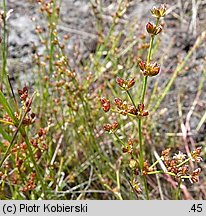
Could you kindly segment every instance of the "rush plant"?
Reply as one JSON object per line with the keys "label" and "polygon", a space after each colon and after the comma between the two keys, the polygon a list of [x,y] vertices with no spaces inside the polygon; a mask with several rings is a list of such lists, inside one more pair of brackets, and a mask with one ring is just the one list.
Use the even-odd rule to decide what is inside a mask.
{"label": "rush plant", "polygon": [[122,147],[122,152],[128,155],[128,166],[131,170],[130,184],[134,192],[138,195],[142,194],[144,199],[150,199],[150,191],[147,180],[149,175],[156,174],[165,174],[174,177],[177,182],[176,200],[180,198],[180,192],[181,182],[188,178],[192,184],[198,181],[201,170],[199,167],[195,169],[186,164],[190,161],[194,161],[198,163],[202,161],[200,155],[201,151],[201,147],[197,147],[194,151],[193,150],[187,158],[185,154],[180,152],[171,156],[170,149],[163,150],[160,157],[152,164],[149,163],[145,154],[145,146],[147,145],[144,141],[143,128],[149,114],[149,112],[146,108],[145,99],[147,88],[148,79],[160,74],[161,69],[159,64],[153,60],[153,55],[155,39],[162,31],[163,27],[159,24],[161,19],[166,15],[166,8],[163,4],[158,7],[153,7],[150,12],[155,19],[155,23],[149,22],[146,25],[146,30],[150,37],[150,43],[146,59],[144,60],[140,60],[138,64],[140,71],[142,74],[142,87],[139,101],[136,101],[130,92],[131,88],[135,85],[135,77],[127,80],[117,76],[116,82],[122,91],[126,92],[129,101],[118,98],[113,99],[115,108],[111,107],[111,102],[104,97],[100,99],[104,112],[108,112],[110,111],[122,115],[134,118],[134,120],[138,122],[138,126],[137,130],[138,136],[137,146],[133,140],[129,139],[127,143],[122,141],[117,132],[119,125],[115,120],[113,123],[104,125],[104,130],[114,135],[114,136]]}

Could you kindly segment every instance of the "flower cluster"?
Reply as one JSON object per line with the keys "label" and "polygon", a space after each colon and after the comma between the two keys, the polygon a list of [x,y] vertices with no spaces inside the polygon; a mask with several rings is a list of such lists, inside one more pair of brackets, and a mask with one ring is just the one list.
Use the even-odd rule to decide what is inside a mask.
{"label": "flower cluster", "polygon": [[102,110],[103,108],[104,112],[108,112],[110,109],[110,101],[103,97],[100,99],[102,106]]}
{"label": "flower cluster", "polygon": [[[54,12],[54,4],[53,0],[46,1],[44,0],[37,0],[37,2],[41,5],[40,10],[42,12],[48,13],[46,14],[49,16],[51,16]],[[60,11],[59,7],[57,7],[56,9],[55,7],[55,12],[56,12],[58,16]]]}
{"label": "flower cluster", "polygon": [[162,4],[158,7],[153,7],[151,10],[152,15],[157,18],[160,18],[165,16],[166,12],[166,6],[163,4]]}
{"label": "flower cluster", "polygon": [[[25,114],[23,120],[22,119],[22,124],[25,126],[30,126],[28,125],[34,124],[34,123],[36,119],[36,114],[32,112],[31,107],[31,105],[33,100],[32,96],[30,99],[28,96],[28,89],[29,88],[25,87],[21,90],[19,88],[18,92],[21,103],[21,109],[24,110]],[[3,119],[1,120],[0,121],[4,123],[9,125],[13,125],[17,127],[16,123],[7,113],[3,115]],[[14,112],[14,116],[20,121],[22,117],[22,111],[18,111],[20,112]]]}
{"label": "flower cluster", "polygon": [[26,184],[22,189],[21,188],[22,192],[27,192],[31,190],[34,190],[36,187],[35,181],[36,177],[36,173],[34,172],[32,172],[29,177],[28,183],[27,181]]}
{"label": "flower cluster", "polygon": [[[171,156],[170,153],[170,148],[162,151],[161,157],[151,165],[149,163],[146,159],[143,142],[143,123],[142,118],[148,116],[149,112],[145,108],[145,98],[147,86],[147,78],[155,76],[160,73],[160,67],[156,62],[152,60],[152,56],[154,45],[155,37],[162,32],[163,28],[159,23],[161,17],[164,17],[166,13],[166,8],[164,4],[159,7],[154,7],[151,11],[152,15],[156,18],[155,24],[148,22],[146,25],[146,29],[150,36],[150,42],[149,49],[146,60],[139,61],[138,64],[140,70],[144,76],[142,83],[141,95],[138,103],[136,103],[130,92],[135,83],[135,78],[125,79],[117,77],[116,82],[121,89],[125,91],[126,95],[128,96],[129,102],[118,97],[114,99],[115,109],[112,108],[109,100],[105,98],[101,98],[102,109],[106,112],[111,111],[126,116],[126,115],[134,117],[138,120],[138,140],[136,145],[133,139],[129,139],[127,143],[126,143],[119,138],[116,132],[118,125],[116,122],[104,125],[104,130],[110,133],[113,133],[116,138],[122,145],[122,151],[127,157],[127,164],[130,169],[131,175],[130,184],[136,193],[141,193],[140,183],[136,180],[140,177],[144,186],[144,191],[147,198],[149,198],[148,187],[147,189],[146,175],[159,174],[167,174],[172,176],[181,183],[181,179],[189,179],[191,183],[198,182],[201,170],[200,168],[192,169],[186,164],[190,161],[194,161],[198,163],[203,159],[200,157],[201,147],[198,147],[190,153],[189,157],[180,152]],[[163,170],[157,170],[159,162]]]}
{"label": "flower cluster", "polygon": [[198,147],[193,151],[191,152],[191,156],[192,160],[197,162],[198,163],[202,161],[202,157],[201,159],[200,155],[202,147]]}
{"label": "flower cluster", "polygon": [[40,128],[38,132],[36,137],[35,138],[31,138],[30,141],[33,147],[36,148],[37,152],[35,155],[36,160],[38,160],[42,153],[43,152],[48,149],[48,146],[46,142],[46,136],[48,132],[48,128]]}
{"label": "flower cluster", "polygon": [[187,158],[186,155],[181,152],[180,151],[177,155],[176,153],[171,159],[170,154],[170,149],[167,149],[163,151],[161,156],[162,160],[163,160],[168,172],[172,174],[177,178],[183,178],[181,179],[188,178],[189,178],[192,184],[198,182],[199,178],[199,173],[200,175],[201,169],[199,168],[195,169],[194,171],[190,172],[189,167],[186,163],[190,160],[193,160],[197,162],[199,162],[203,159],[200,156],[201,151],[201,147],[197,147],[194,151],[191,152],[191,157]]}
{"label": "flower cluster", "polygon": [[[31,111],[31,107],[33,99],[32,96],[30,99],[28,96],[28,87],[24,87],[21,91],[19,88],[18,93],[21,101],[22,107],[22,109],[25,110],[26,114],[24,118],[22,124],[23,122],[23,125],[27,126],[33,124],[35,122],[36,114]],[[18,116],[17,114],[17,118],[20,119],[20,115]]]}
{"label": "flower cluster", "polygon": [[144,61],[140,61],[139,63],[139,67],[141,71],[142,71],[144,76],[151,76],[149,77],[153,76],[156,76],[160,71],[160,66],[158,66],[156,62],[152,63],[147,63]]}
{"label": "flower cluster", "polygon": [[[117,110],[112,110],[123,115],[132,115],[138,117],[136,118],[141,118],[149,115],[149,114],[148,110],[145,110],[145,105],[141,103],[139,104],[138,105],[136,109],[136,106],[130,104],[126,101],[124,101],[120,98],[115,98],[114,101],[115,107],[116,105]],[[110,101],[103,97],[100,100],[102,104],[102,109],[106,112],[108,112],[110,109],[111,108]]]}
{"label": "flower cluster", "polygon": [[112,124],[106,124],[103,126],[104,130],[110,133],[114,133],[117,129],[118,128],[118,124],[115,120]]}
{"label": "flower cluster", "polygon": [[135,84],[135,79],[134,78],[127,80],[121,79],[123,78],[118,77],[116,80],[117,83],[122,89],[127,91],[128,90]]}
{"label": "flower cluster", "polygon": [[114,102],[117,108],[117,110],[120,114],[125,115],[130,114],[135,115],[137,114],[137,110],[134,106],[130,104],[126,101],[121,101],[123,100],[119,98],[115,98]]}
{"label": "flower cluster", "polygon": [[128,138],[128,141],[126,145],[122,148],[123,153],[127,153],[131,155],[133,154],[134,146],[134,140],[130,138],[129,140]]}

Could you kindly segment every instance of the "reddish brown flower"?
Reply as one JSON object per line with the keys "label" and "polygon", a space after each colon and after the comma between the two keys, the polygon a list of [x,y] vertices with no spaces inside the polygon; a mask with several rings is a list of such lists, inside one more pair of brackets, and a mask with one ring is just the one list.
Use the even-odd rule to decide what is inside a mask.
{"label": "reddish brown flower", "polygon": [[162,26],[155,26],[153,23],[149,22],[146,24],[146,29],[148,33],[152,35],[156,35],[160,33],[162,30]]}
{"label": "reddish brown flower", "polygon": [[128,113],[135,115],[137,114],[137,112],[136,108],[132,105],[128,105],[127,108]]}
{"label": "reddish brown flower", "polygon": [[28,96],[28,87],[24,87],[23,90],[18,89],[18,93],[20,97],[21,100],[26,101],[26,100]]}
{"label": "reddish brown flower", "polygon": [[127,91],[128,90],[135,84],[135,82],[134,78],[127,80],[121,79],[123,78],[118,77],[116,80],[117,83],[122,89]]}
{"label": "reddish brown flower", "polygon": [[112,130],[112,126],[109,124],[105,124],[103,127],[105,131],[110,132]]}
{"label": "reddish brown flower", "polygon": [[183,166],[178,168],[177,172],[177,176],[179,177],[187,175],[189,170],[189,166],[187,165],[183,165]]}
{"label": "reddish brown flower", "polygon": [[127,81],[127,86],[129,90],[135,83],[135,79],[133,78]]}
{"label": "reddish brown flower", "polygon": [[100,100],[102,104],[102,107],[105,112],[108,112],[110,109],[110,101],[103,97],[100,99]]}
{"label": "reddish brown flower", "polygon": [[142,72],[143,70],[143,74],[146,76],[156,76],[160,71],[160,66],[158,66],[156,62],[154,63],[149,63],[147,64],[146,62],[142,61],[139,62],[139,67]]}
{"label": "reddish brown flower", "polygon": [[149,112],[146,110],[144,110],[144,106],[145,108],[144,104],[138,104],[138,108],[137,113],[138,117],[143,117],[149,115]]}
{"label": "reddish brown flower", "polygon": [[112,130],[114,131],[118,128],[118,124],[115,120],[112,124]]}
{"label": "reddish brown flower", "polygon": [[200,168],[196,168],[198,169],[194,170],[190,176],[190,181],[191,183],[195,183],[199,181],[199,177],[201,170]]}
{"label": "reddish brown flower", "polygon": [[115,100],[114,101],[116,106],[117,106],[120,110],[123,104],[123,101],[119,98],[115,98]]}
{"label": "reddish brown flower", "polygon": [[169,154],[171,149],[170,148],[166,148],[168,149],[163,150],[161,154],[161,155],[165,161],[166,158],[167,160],[169,156]]}
{"label": "reddish brown flower", "polygon": [[115,121],[111,124],[106,124],[103,126],[104,130],[110,133],[111,133],[115,132],[118,127],[118,123]]}
{"label": "reddish brown flower", "polygon": [[201,159],[200,155],[202,147],[198,147],[193,151],[191,152],[191,156],[194,161],[198,162],[198,163],[202,161],[202,157]]}
{"label": "reddish brown flower", "polygon": [[125,82],[125,80],[119,77],[118,76],[116,80],[117,83],[120,87],[124,88]]}

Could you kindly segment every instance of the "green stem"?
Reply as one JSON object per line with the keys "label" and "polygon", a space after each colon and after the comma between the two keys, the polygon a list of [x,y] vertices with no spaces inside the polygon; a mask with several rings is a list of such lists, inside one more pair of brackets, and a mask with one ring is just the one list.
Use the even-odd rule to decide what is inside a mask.
{"label": "green stem", "polygon": [[139,162],[141,173],[143,170],[144,163],[143,154],[143,148],[142,133],[142,122],[140,118],[138,122],[139,132],[139,139],[140,149]]}
{"label": "green stem", "polygon": [[174,174],[174,173],[161,170],[157,171],[155,171],[147,172],[147,175],[160,174],[168,174],[172,176],[176,176],[176,174]]}
{"label": "green stem", "polygon": [[[46,190],[45,185],[43,180],[38,166],[34,157],[30,141],[29,140],[27,134],[24,138],[25,142],[27,145],[27,147],[29,151],[29,155],[31,159],[35,169],[37,176],[37,177],[41,184],[43,193],[43,198],[46,198],[46,194],[45,192]],[[22,137],[25,133],[25,131],[23,127],[22,130],[20,130]]]}
{"label": "green stem", "polygon": [[[142,129],[142,121],[141,117],[138,121],[139,140],[140,151],[139,160],[140,169],[145,190],[146,198],[149,199],[149,195],[147,185],[146,179],[142,172],[143,172],[144,164],[143,146]],[[144,76],[142,88],[141,98],[140,102],[143,104],[144,104],[144,100],[146,92],[148,76]],[[152,35],[150,41],[150,47],[148,52],[146,64],[149,64],[151,60],[152,52],[154,43],[154,39],[155,35]],[[156,22],[156,26],[158,26],[159,22],[159,18],[157,18]]]}
{"label": "green stem", "polygon": [[[149,64],[151,60],[153,47],[154,47],[154,41],[155,35],[152,35],[150,41],[150,47],[148,52],[146,64]],[[148,76],[144,76],[142,91],[141,99],[141,103],[144,103],[144,99],[146,91],[147,83]],[[157,18],[156,23],[156,27],[158,26],[159,22],[159,18]]]}
{"label": "green stem", "polygon": [[7,46],[6,39],[7,35],[6,22],[6,0],[4,0],[3,5],[3,11],[4,9],[3,18],[3,39],[2,54],[2,65],[1,80],[1,84],[0,89],[3,90],[3,86],[5,79],[6,72],[7,58]]}
{"label": "green stem", "polygon": [[114,135],[120,143],[124,146],[125,146],[125,144],[118,136],[114,131],[113,133]]}
{"label": "green stem", "polygon": [[141,175],[143,184],[144,184],[145,193],[147,201],[149,198],[149,194],[147,186],[146,178],[143,174],[144,162],[143,147],[142,132],[142,121],[140,118],[138,122],[139,140],[139,144],[140,148],[139,155],[139,163]]}
{"label": "green stem", "polygon": [[132,103],[136,110],[136,106],[134,101],[129,91],[127,89],[126,92]]}
{"label": "green stem", "polygon": [[141,98],[141,102],[143,105],[144,101],[144,100],[146,92],[147,82],[148,76],[144,76],[143,83],[142,91]]}
{"label": "green stem", "polygon": [[[30,103],[29,103],[25,112],[20,121],[18,121],[18,120],[12,112],[12,111],[9,105],[5,104],[7,103],[4,104],[5,108],[7,108],[7,113],[10,114],[11,118],[13,116],[12,120],[13,120],[17,128],[13,137],[8,148],[7,149],[3,157],[0,162],[0,167],[1,167],[9,154],[12,147],[13,147],[15,139],[16,139],[18,132],[20,132],[22,137],[24,138],[26,144],[29,151],[29,155],[31,159],[34,166],[35,170],[37,174],[37,177],[41,184],[44,196],[45,196],[45,186],[42,177],[40,173],[39,167],[38,167],[34,157],[31,145],[29,139],[25,130],[25,128],[22,124],[24,119],[25,119],[26,115],[29,111],[29,109],[31,105],[33,98],[35,94],[36,93],[34,93],[31,98]],[[3,99],[5,98],[1,97],[2,100],[0,100],[4,102]]]}
{"label": "green stem", "polygon": [[162,160],[161,156],[160,158],[153,163],[149,168],[150,170],[152,168]]}
{"label": "green stem", "polygon": [[50,41],[49,56],[49,75],[51,75],[53,71],[53,60],[54,46],[53,42],[54,38],[54,29],[52,20],[52,16],[50,19],[51,20],[50,23],[50,29],[51,27],[50,32]]}
{"label": "green stem", "polygon": [[146,62],[147,64],[150,63],[151,59],[153,46],[154,42],[154,39],[155,35],[152,35],[151,38],[150,43],[150,47],[147,57],[147,61]]}
{"label": "green stem", "polygon": [[189,158],[188,158],[181,163],[176,166],[179,167],[191,160],[190,156]]}
{"label": "green stem", "polygon": [[119,168],[116,172],[117,186],[119,199],[122,200],[123,200],[122,195],[121,197],[120,186],[121,188],[120,183]]}
{"label": "green stem", "polygon": [[182,182],[181,177],[178,182],[178,185],[176,193],[176,200],[179,200],[180,199],[181,189],[181,180]]}

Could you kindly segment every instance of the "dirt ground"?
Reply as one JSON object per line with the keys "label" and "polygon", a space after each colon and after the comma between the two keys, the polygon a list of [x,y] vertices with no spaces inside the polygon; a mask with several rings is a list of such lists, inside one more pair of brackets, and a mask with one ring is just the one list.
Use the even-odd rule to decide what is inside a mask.
{"label": "dirt ground", "polygon": [[[165,19],[165,29],[162,35],[162,54],[159,58],[163,64],[160,78],[163,85],[172,74],[178,63],[182,61],[195,42],[199,35],[205,30],[206,18],[206,1],[178,0],[171,1],[167,0],[163,1],[168,5],[169,13]],[[186,65],[187,67],[176,80],[161,106],[161,111],[162,118],[157,119],[157,125],[162,125],[159,132],[163,130],[164,134],[171,132],[167,125],[173,125],[177,132],[182,132],[180,125],[180,118],[177,105],[178,97],[182,105],[183,119],[184,123],[188,114],[191,109],[193,103],[196,97],[197,101],[194,112],[190,119],[190,130],[193,135],[192,137],[196,143],[203,141],[206,133],[206,124],[203,124],[198,133],[193,133],[205,111],[206,103],[206,85],[204,84],[202,92],[197,99],[197,91],[202,71],[205,70],[206,42],[205,40],[198,49],[194,53]],[[9,36],[9,72],[12,76],[20,78],[21,82],[28,82],[30,79],[32,43],[39,44],[38,39],[34,31],[35,23],[31,21],[32,16],[36,18],[36,22],[40,25],[44,22],[39,15],[38,10],[38,6],[31,0],[8,0],[8,5],[9,9],[13,9],[9,22],[10,27]],[[72,52],[74,43],[78,43],[81,48],[82,56],[87,56],[86,53],[90,53],[93,48],[96,37],[96,33],[94,25],[95,21],[91,11],[89,1],[83,0],[62,0],[61,19],[59,26],[60,32],[69,34],[71,37],[67,45],[68,53]],[[151,19],[148,13],[152,6],[157,5],[164,2],[156,0],[155,1],[133,0],[128,12],[125,17],[125,21],[129,23],[132,20],[137,19],[138,29],[143,28],[146,22]],[[111,23],[111,15],[116,5],[116,1],[105,0],[103,4],[107,12],[105,16],[105,22]]]}

